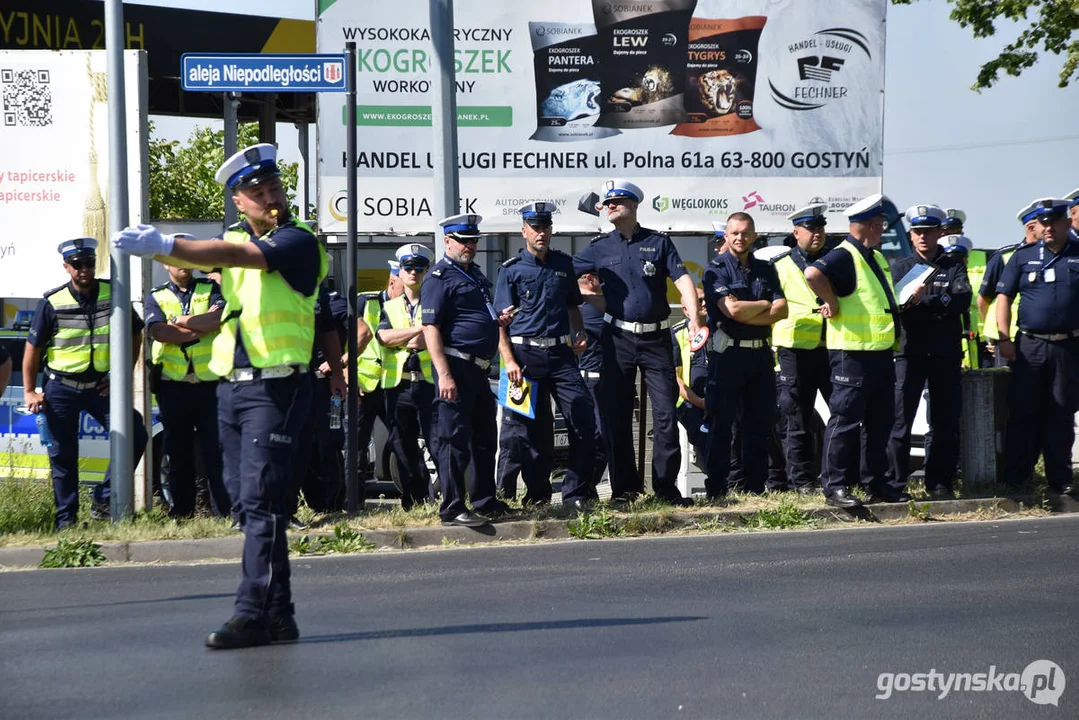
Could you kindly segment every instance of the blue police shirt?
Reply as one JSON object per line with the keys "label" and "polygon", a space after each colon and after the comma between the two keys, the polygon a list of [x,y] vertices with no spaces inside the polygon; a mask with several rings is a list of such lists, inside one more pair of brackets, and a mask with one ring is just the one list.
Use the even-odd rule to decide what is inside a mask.
{"label": "blue police shirt", "polygon": [[569,317],[566,311],[567,306],[577,306],[583,301],[577,284],[572,257],[557,250],[550,250],[544,262],[524,247],[519,254],[503,263],[497,279],[495,295],[495,308],[500,311],[512,305],[520,309],[507,329],[511,336],[556,338],[570,333]]}
{"label": "blue police shirt", "polygon": [[998,293],[1013,297],[1019,292],[1018,325],[1021,330],[1041,334],[1063,333],[1079,330],[1079,242],[1069,239],[1058,254],[1054,254],[1042,241],[1019,249],[1013,255],[1005,267],[997,287]]}
{"label": "blue police shirt", "polygon": [[577,356],[579,370],[589,372],[600,372],[602,368],[602,358],[601,339],[604,327],[603,311],[588,303],[583,303],[579,306],[588,343],[586,349]]}
{"label": "blue police shirt", "polygon": [[667,278],[674,282],[687,273],[671,238],[664,233],[638,226],[632,237],[626,240],[617,229],[597,237],[573,258],[576,275],[593,272],[598,275],[606,302],[607,312],[615,318],[631,322],[656,323],[669,317],[670,309],[667,299]]}
{"label": "blue police shirt", "polygon": [[[317,289],[320,260],[318,240],[313,234],[297,225],[295,219],[291,218],[263,236],[258,238],[246,220],[235,226],[247,233],[250,240],[262,251],[267,263],[267,272],[278,272],[293,290],[305,296],[314,295]],[[234,356],[234,367],[251,367],[252,365],[237,329],[237,341]]]}
{"label": "blue police shirt", "polygon": [[[197,285],[210,283],[209,311],[224,307],[225,301],[217,283],[207,278],[192,278],[187,291],[182,290],[171,280],[164,285],[180,300],[183,315],[190,315],[190,304],[192,296]],[[162,310],[152,290],[146,294],[144,301],[144,308],[145,324],[147,328],[162,322],[167,322],[168,318]]]}
{"label": "blue police shirt", "polygon": [[969,311],[972,293],[965,266],[960,255],[945,253],[938,245],[936,257],[927,261],[916,253],[895,261],[891,269],[893,281],[901,280],[916,264],[928,262],[938,268],[927,284],[926,291],[918,303],[901,309],[899,318],[902,328],[900,354],[936,355],[957,357],[962,354],[962,315]]}
{"label": "blue police shirt", "polygon": [[[53,307],[46,298],[64,287],[64,285],[47,292],[45,297],[38,302],[28,335],[27,342],[32,346],[45,349],[58,330],[57,316]],[[82,309],[86,311],[88,327],[90,322],[90,316],[97,301],[97,292],[92,297],[81,294],[70,281],[67,286]],[[108,372],[97,372],[91,368],[77,376],[88,382],[104,377]],[[142,331],[144,324],[133,308],[131,314],[132,321],[131,330],[133,336]],[[98,282],[107,282],[102,279]]]}
{"label": "blue police shirt", "polygon": [[[698,396],[703,397],[708,378],[707,351],[707,344],[690,354],[690,372],[689,383],[690,387]],[[671,333],[673,348],[674,366],[679,369],[675,372],[681,376],[682,358],[682,353],[677,341],[677,334],[687,323],[680,323],[675,327],[671,329]]]}
{"label": "blue police shirt", "polygon": [[328,287],[325,282],[319,286],[315,309],[315,326],[316,332],[313,344],[312,360],[308,367],[314,371],[326,360],[319,339],[319,335],[329,332],[336,332],[340,344],[344,347],[346,342],[348,306],[343,296]]}
{"label": "blue police shirt", "polygon": [[729,296],[741,301],[767,300],[771,301],[784,298],[776,270],[770,263],[750,256],[745,267],[733,253],[723,252],[711,261],[702,278],[710,327],[714,331],[717,325],[732,338],[749,340],[766,339],[770,336],[771,326],[755,326],[732,320],[719,309],[718,304]]}
{"label": "blue police shirt", "polygon": [[429,271],[421,289],[422,321],[424,325],[435,325],[439,327],[442,341],[445,346],[486,359],[492,358],[497,350],[499,334],[497,320],[492,316],[493,300],[491,283],[474,262],[466,269],[444,256]]}
{"label": "blue police shirt", "polygon": [[996,288],[1004,269],[1003,254],[1009,251],[1015,250],[1023,246],[1025,243],[1018,243],[999,248],[987,261],[982,283],[978,291],[979,295],[991,301],[995,299],[997,294]]}

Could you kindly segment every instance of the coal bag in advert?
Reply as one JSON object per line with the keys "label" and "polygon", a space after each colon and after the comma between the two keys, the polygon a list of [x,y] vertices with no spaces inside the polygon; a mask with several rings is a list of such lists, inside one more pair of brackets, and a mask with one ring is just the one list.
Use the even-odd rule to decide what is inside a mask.
{"label": "coal bag in advert", "polygon": [[680,123],[686,120],[683,101],[689,24],[697,0],[623,0],[619,2],[593,0],[593,10],[599,42],[598,60],[600,68],[601,112],[597,125],[614,128],[632,128],[655,127]]}
{"label": "coal bag in advert", "polygon": [[612,128],[594,127],[600,112],[601,91],[596,54],[598,49],[598,40],[594,25],[587,23],[528,22],[534,56],[537,111],[537,129],[530,139],[551,142],[566,142],[598,139],[620,134],[619,130]]}
{"label": "coal bag in advert", "polygon": [[761,129],[754,119],[754,95],[757,70],[759,40],[766,21],[763,15],[732,19],[713,19],[693,18],[690,25],[687,53],[684,105],[688,122],[675,127],[670,134],[692,137],[728,136],[748,133]]}

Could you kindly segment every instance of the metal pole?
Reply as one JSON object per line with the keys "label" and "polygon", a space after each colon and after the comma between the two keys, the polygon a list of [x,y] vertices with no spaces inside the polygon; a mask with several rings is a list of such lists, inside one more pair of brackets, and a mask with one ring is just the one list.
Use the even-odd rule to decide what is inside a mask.
{"label": "metal pole", "polygon": [[[223,139],[224,159],[229,158],[238,151],[238,111],[239,101],[236,93],[226,92],[223,97],[223,105],[224,135]],[[237,222],[237,210],[232,199],[232,191],[226,186],[223,190],[224,204],[224,228],[227,228]]]}
{"label": "metal pole", "polygon": [[358,209],[356,160],[357,156],[357,131],[356,42],[346,42],[347,89],[346,100],[346,160],[348,164],[347,179],[347,231],[346,282],[348,306],[348,362],[347,375],[349,379],[346,402],[346,415],[348,422],[346,436],[346,499],[348,512],[354,512],[363,505],[364,499],[359,492],[358,473],[358,410],[357,335],[358,325],[357,268],[357,225]]}
{"label": "metal pole", "polygon": [[[453,0],[429,0],[430,25],[437,70],[433,75],[435,103],[432,108],[432,122],[434,133],[434,154],[433,158],[435,187],[434,198],[435,222],[459,212],[459,186],[457,126],[456,119],[457,113],[454,56],[453,17]],[[441,228],[436,224],[434,228],[434,247],[436,260],[445,254],[445,241]]]}
{"label": "metal pole", "polygon": [[[134,490],[133,467],[133,414],[132,351],[130,281],[130,257],[110,253],[111,300],[110,363],[110,413],[111,515],[113,523],[132,515]],[[105,0],[105,27],[109,132],[109,236],[127,226],[129,222],[127,171],[128,171],[125,90],[123,14],[122,0]]]}
{"label": "metal pole", "polygon": [[309,123],[303,122],[295,125],[298,135],[298,147],[300,156],[298,186],[299,208],[298,216],[306,220],[311,217],[309,209],[310,205],[309,158]]}

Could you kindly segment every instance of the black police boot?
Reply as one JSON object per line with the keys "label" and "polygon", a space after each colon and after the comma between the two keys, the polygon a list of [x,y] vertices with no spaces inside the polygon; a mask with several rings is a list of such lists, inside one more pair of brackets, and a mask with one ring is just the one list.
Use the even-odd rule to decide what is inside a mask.
{"label": "black police boot", "polygon": [[827,505],[839,508],[850,508],[862,506],[862,502],[843,487],[824,497]]}
{"label": "black police boot", "polygon": [[217,630],[207,635],[205,642],[207,647],[215,649],[234,649],[265,645],[269,644],[271,639],[266,627],[262,622],[256,619],[237,616],[233,616]]}
{"label": "black police boot", "polygon": [[110,502],[100,502],[93,499],[89,513],[90,519],[95,520],[110,520],[111,516]]}

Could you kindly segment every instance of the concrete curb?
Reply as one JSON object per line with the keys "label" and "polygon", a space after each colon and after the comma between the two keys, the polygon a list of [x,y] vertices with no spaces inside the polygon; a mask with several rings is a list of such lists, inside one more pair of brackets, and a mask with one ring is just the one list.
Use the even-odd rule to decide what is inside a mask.
{"label": "concrete curb", "polygon": [[[568,528],[570,520],[551,518],[501,522],[478,528],[447,526],[430,526],[367,531],[362,534],[379,549],[412,549],[534,540],[563,540],[572,538]],[[914,511],[907,503],[877,504],[846,510],[824,506],[805,510],[808,516],[824,525],[890,521],[924,514],[925,520],[990,510],[1013,513],[1042,503],[1033,496],[915,502]],[[218,560],[235,561],[241,558],[243,542],[242,535],[216,538],[129,542],[102,542],[101,547],[108,564],[187,562]],[[617,517],[623,521],[630,518],[641,531],[669,532],[698,525],[703,521],[737,528],[756,515],[756,511],[723,510],[709,511],[705,509],[649,512]],[[47,546],[0,548],[0,569],[38,568]],[[1043,507],[1054,513],[1066,514],[1079,512],[1079,501],[1070,497],[1053,495],[1047,498]],[[305,533],[313,538],[328,536],[328,533]],[[292,533],[289,537],[302,537],[303,533]]]}

